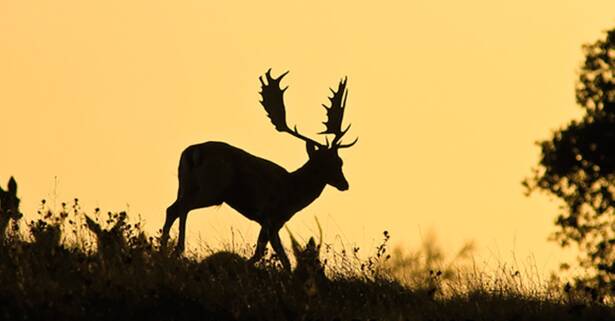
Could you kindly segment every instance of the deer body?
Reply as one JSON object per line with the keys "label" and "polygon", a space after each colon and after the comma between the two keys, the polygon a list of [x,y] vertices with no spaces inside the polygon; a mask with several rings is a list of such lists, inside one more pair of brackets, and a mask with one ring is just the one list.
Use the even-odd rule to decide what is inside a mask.
{"label": "deer body", "polygon": [[279,88],[279,83],[284,74],[277,78],[273,78],[266,72],[267,85],[261,78],[263,100],[261,102],[278,131],[285,132],[305,141],[309,160],[301,167],[292,173],[272,162],[258,157],[223,142],[207,142],[187,147],[181,154],[178,173],[179,187],[176,201],[168,207],[165,223],[162,230],[161,245],[165,249],[170,229],[176,219],[180,218],[177,252],[183,251],[185,240],[185,229],[188,211],[225,203],[249,219],[258,222],[261,226],[256,249],[251,262],[258,261],[264,254],[266,244],[270,242],[286,269],[290,269],[290,263],[283,249],[278,233],[285,223],[296,213],[310,204],[319,197],[326,185],[331,185],[341,191],[348,190],[348,184],[342,172],[342,161],[338,154],[338,149],[352,146],[356,142],[346,145],[340,143],[340,139],[348,129],[340,129],[345,104],[346,82],[342,81],[337,92],[330,98],[332,105],[327,108],[329,121],[325,123],[327,130],[322,133],[336,135],[331,144],[323,145],[300,134],[296,129],[292,130],[286,124],[283,96],[284,90]]}
{"label": "deer body", "polygon": [[189,200],[193,194],[198,196],[190,207],[198,208],[225,203],[246,217],[261,224],[283,225],[294,214],[313,202],[321,193],[327,183],[318,174],[316,166],[310,166],[309,162],[295,172],[290,173],[279,165],[262,158],[257,157],[223,142],[207,142],[201,144],[189,146],[182,154],[179,167],[179,183],[178,200]]}

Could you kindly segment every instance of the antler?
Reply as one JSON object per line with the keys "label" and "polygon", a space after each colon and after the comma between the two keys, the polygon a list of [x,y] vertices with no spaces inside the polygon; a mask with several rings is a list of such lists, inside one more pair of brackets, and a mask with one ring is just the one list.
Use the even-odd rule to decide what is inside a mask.
{"label": "antler", "polygon": [[331,106],[321,105],[326,109],[328,118],[324,123],[326,127],[326,130],[318,134],[334,134],[335,136],[331,144],[330,148],[345,148],[353,146],[358,140],[358,137],[351,144],[341,144],[340,140],[346,133],[350,129],[351,125],[349,125],[343,130],[341,129],[348,93],[346,86],[347,84],[347,77],[346,77],[340,81],[337,92],[330,88],[333,96],[329,98]]}
{"label": "antler", "polygon": [[283,77],[288,74],[288,71],[282,74],[277,78],[273,78],[270,73],[272,69],[269,69],[265,75],[267,84],[264,82],[262,76],[259,77],[261,84],[262,91],[260,92],[262,99],[260,102],[265,109],[272,123],[278,131],[288,133],[300,139],[318,146],[321,147],[327,147],[299,133],[295,125],[292,131],[287,124],[286,119],[285,104],[284,106],[283,95],[288,88],[288,86],[283,89],[280,88],[279,84]]}

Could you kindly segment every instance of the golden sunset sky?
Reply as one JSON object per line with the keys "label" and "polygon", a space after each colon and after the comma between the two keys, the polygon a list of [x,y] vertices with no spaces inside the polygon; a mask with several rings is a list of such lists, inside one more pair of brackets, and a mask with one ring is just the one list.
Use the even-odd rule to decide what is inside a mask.
{"label": "golden sunset sky", "polygon": [[[392,243],[414,248],[433,230],[444,247],[452,251],[468,240],[476,240],[478,261],[522,261],[533,255],[537,269],[553,269],[566,253],[548,240],[557,211],[557,201],[538,193],[527,199],[520,182],[531,173],[540,153],[534,142],[549,137],[551,130],[582,114],[574,100],[574,87],[583,54],[580,46],[604,36],[603,31],[615,27],[615,1],[560,0],[372,1],[5,1],[0,1],[0,117],[2,132],[0,182],[4,188],[10,175],[17,177],[23,210],[31,218],[43,197],[54,204],[79,198],[85,211],[128,209],[133,216],[141,215],[151,233],[161,227],[166,207],[174,200],[177,187],[176,171],[180,153],[187,145],[219,139],[293,170],[307,161],[304,144],[289,135],[276,132],[259,103],[259,76],[271,67],[275,75],[286,70],[288,122],[297,125],[304,134],[316,138],[326,114],[320,106],[341,77],[348,75],[350,91],[345,121],[354,124],[347,138],[360,137],[359,144],[341,153],[351,190],[342,193],[328,186],[321,197],[289,222],[291,228],[304,237],[316,232],[313,216],[320,218],[327,242],[356,244],[371,252],[385,229],[392,233]],[[191,212],[188,221],[188,238],[194,248],[200,238],[214,245],[231,240],[231,227],[248,242],[254,243],[259,227],[225,206]]]}

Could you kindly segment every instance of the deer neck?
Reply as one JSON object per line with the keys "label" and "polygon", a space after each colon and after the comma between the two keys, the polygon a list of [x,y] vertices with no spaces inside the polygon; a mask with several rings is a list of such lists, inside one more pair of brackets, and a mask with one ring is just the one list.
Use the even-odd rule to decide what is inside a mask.
{"label": "deer neck", "polygon": [[303,166],[290,174],[290,184],[288,194],[290,202],[295,205],[297,211],[307,206],[320,196],[326,184],[326,182],[323,176],[320,168],[316,166],[313,162],[308,160]]}

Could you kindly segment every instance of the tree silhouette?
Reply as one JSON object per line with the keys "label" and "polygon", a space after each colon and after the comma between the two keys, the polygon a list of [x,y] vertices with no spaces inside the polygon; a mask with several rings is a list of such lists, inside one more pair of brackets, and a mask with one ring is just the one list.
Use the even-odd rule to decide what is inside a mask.
{"label": "tree silhouette", "polygon": [[615,43],[615,28],[606,33],[606,38],[583,46],[586,57],[580,71],[579,78],[576,88],[576,102],[586,111],[581,120],[573,120],[565,127],[554,131],[550,139],[538,142],[542,151],[541,160],[531,176],[523,182],[529,193],[534,190],[540,190],[555,196],[565,202],[555,222],[558,228],[552,237],[563,247],[576,244],[580,251],[577,262],[589,272],[588,276],[576,278],[577,284],[592,289],[594,297],[615,294]]}

